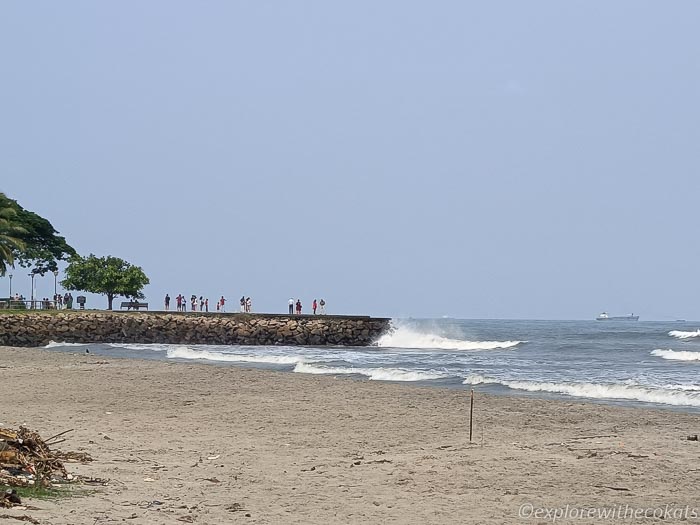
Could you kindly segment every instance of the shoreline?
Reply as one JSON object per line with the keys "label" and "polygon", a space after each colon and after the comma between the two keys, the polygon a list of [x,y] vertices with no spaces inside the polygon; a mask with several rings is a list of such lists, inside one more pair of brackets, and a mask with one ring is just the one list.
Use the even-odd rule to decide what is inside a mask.
{"label": "shoreline", "polygon": [[304,371],[300,372],[295,371],[295,365],[269,363],[264,361],[220,361],[207,359],[165,358],[160,354],[143,353],[142,350],[132,350],[118,345],[111,347],[109,353],[105,353],[99,349],[100,343],[81,343],[75,344],[65,343],[65,347],[61,348],[61,343],[50,342],[57,347],[40,347],[40,349],[58,353],[80,352],[80,347],[90,347],[93,355],[107,358],[140,360],[170,363],[193,364],[218,367],[231,367],[247,369],[264,370],[297,375],[314,375],[335,378],[341,377],[345,379],[362,382],[367,381],[398,385],[404,387],[436,388],[438,389],[468,391],[473,388],[478,395],[484,394],[491,396],[560,401],[568,403],[573,402],[614,407],[658,410],[700,415],[700,407],[689,405],[665,403],[623,398],[586,397],[545,390],[533,391],[512,388],[500,383],[482,383],[472,384],[464,383],[461,377],[424,380],[412,380],[372,379],[360,373],[352,374],[329,373],[323,374]]}
{"label": "shoreline", "polygon": [[[602,405],[576,399],[565,401],[476,394],[473,443],[468,440],[469,391],[302,374],[191,363],[125,359],[36,349],[0,347],[0,395],[4,401],[0,426],[15,427],[22,423],[46,436],[72,428],[65,449],[88,452],[96,460],[89,465],[68,464],[69,472],[110,479],[109,485],[77,499],[29,502],[40,511],[6,510],[9,515],[29,514],[42,523],[99,524],[127,520],[133,523],[231,523],[241,521],[249,523],[515,523],[527,517],[518,514],[523,504],[539,508],[627,505],[637,508],[698,506],[696,487],[700,477],[694,467],[700,447],[685,436],[700,433],[700,420],[693,414],[662,409]],[[558,519],[557,523],[594,523],[600,520]]]}

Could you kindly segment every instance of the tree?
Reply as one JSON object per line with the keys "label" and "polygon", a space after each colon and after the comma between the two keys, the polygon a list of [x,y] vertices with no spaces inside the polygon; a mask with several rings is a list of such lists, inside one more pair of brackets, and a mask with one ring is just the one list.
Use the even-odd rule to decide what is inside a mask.
{"label": "tree", "polygon": [[[15,224],[17,212],[12,208],[8,206],[3,207],[3,203],[0,199],[0,275],[5,275],[8,267],[14,267],[14,252],[25,248],[24,242],[18,237],[23,233],[21,228]],[[5,197],[1,193],[0,197]]]}
{"label": "tree", "polygon": [[0,192],[0,217],[6,219],[5,227],[0,221],[0,235],[9,235],[15,240],[20,242],[6,242],[5,247],[11,251],[9,258],[4,254],[0,254],[0,274],[4,274],[6,267],[2,263],[11,266],[16,262],[23,267],[33,267],[32,273],[41,275],[58,269],[57,261],[66,260],[76,255],[75,249],[68,245],[64,237],[60,236],[49,221],[35,213],[24,209],[15,201]]}
{"label": "tree", "polygon": [[136,299],[141,299],[145,298],[142,289],[151,282],[140,267],[132,265],[122,259],[110,256],[100,257],[91,254],[87,257],[74,256],[65,270],[66,277],[61,283],[65,289],[83,291],[106,295],[108,300],[108,309],[112,310],[114,297],[121,296]]}

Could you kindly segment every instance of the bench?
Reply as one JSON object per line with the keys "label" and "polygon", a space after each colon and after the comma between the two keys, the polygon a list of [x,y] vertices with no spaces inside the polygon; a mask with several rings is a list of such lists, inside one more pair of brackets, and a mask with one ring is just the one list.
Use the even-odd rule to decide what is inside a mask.
{"label": "bench", "polygon": [[126,308],[129,310],[133,309],[135,310],[144,309],[148,310],[148,303],[143,303],[131,301],[124,301],[126,302],[121,302],[120,309],[122,309]]}

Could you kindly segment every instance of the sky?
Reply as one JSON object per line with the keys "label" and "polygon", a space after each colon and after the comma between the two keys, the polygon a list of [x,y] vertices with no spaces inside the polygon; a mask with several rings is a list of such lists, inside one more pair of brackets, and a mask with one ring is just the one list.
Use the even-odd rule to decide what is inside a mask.
{"label": "sky", "polygon": [[[115,255],[143,268],[152,283],[144,290],[152,309],[161,306],[164,295],[251,297],[254,311],[285,312],[288,298],[300,298],[306,310],[314,298],[326,300],[329,313],[408,317],[591,319],[604,310],[614,314],[637,313],[644,319],[700,319],[698,218],[700,134],[700,3],[693,1],[410,1],[133,1],[3,2],[0,12],[0,191],[48,219],[80,254]],[[12,289],[29,296],[31,283],[25,269],[16,269]],[[37,296],[53,295],[53,275],[37,280]],[[105,297],[89,297],[88,306],[106,308]]]}

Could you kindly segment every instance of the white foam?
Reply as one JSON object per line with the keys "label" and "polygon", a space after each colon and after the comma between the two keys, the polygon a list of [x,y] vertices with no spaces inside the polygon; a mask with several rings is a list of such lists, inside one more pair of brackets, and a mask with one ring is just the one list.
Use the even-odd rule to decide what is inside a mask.
{"label": "white foam", "polygon": [[468,380],[481,378],[483,383],[490,383],[501,384],[512,389],[534,392],[545,392],[563,394],[575,397],[598,399],[614,399],[638,401],[679,406],[691,406],[700,407],[700,392],[689,389],[668,389],[626,385],[622,384],[574,383],[553,383],[533,381],[515,381],[490,379],[474,375],[465,379],[464,384],[476,384]]}
{"label": "white foam", "polygon": [[700,385],[693,385],[671,384],[666,384],[662,386],[664,389],[675,390],[687,391],[694,392],[700,392]]}
{"label": "white foam", "polygon": [[87,346],[87,343],[76,343],[60,342],[50,341],[47,345],[43,347],[43,348],[47,349],[61,347],[78,347]]}
{"label": "white foam", "polygon": [[495,380],[489,379],[479,374],[470,374],[464,379],[463,384],[468,384],[475,385],[495,382]]}
{"label": "white foam", "polygon": [[302,362],[303,358],[299,356],[258,355],[243,355],[203,350],[197,350],[186,347],[175,347],[167,350],[167,357],[171,358],[228,362],[262,363],[277,364],[294,364]]}
{"label": "white foam", "polygon": [[668,360],[691,361],[700,361],[700,352],[682,351],[666,350],[660,349],[656,349],[651,352],[651,356],[652,355]]}
{"label": "white foam", "polygon": [[448,338],[431,333],[423,333],[404,327],[399,327],[394,329],[380,338],[377,343],[379,347],[385,347],[415,349],[460,350],[492,350],[513,348],[523,342],[521,341],[473,341],[453,339]]}
{"label": "white foam", "polygon": [[115,348],[119,348],[123,349],[141,351],[145,350],[156,351],[166,351],[169,349],[173,348],[173,345],[153,344],[124,343],[109,343],[106,345]]}
{"label": "white foam", "polygon": [[362,375],[367,377],[371,380],[398,381],[409,382],[431,380],[447,377],[445,374],[410,370],[395,368],[372,368],[350,367],[332,367],[318,366],[306,363],[299,363],[294,367],[294,372],[312,374],[349,374]]}
{"label": "white foam", "polygon": [[700,337],[700,329],[693,332],[674,330],[671,331],[667,334],[678,339],[685,339],[697,337]]}

